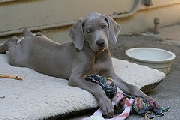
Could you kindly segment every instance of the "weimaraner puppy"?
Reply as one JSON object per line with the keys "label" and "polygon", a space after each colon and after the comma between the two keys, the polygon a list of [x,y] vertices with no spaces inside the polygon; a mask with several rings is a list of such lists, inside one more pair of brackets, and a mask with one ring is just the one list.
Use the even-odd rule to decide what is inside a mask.
{"label": "weimaraner puppy", "polygon": [[114,111],[114,107],[111,103],[111,101],[105,94],[104,90],[98,85],[85,80],[85,76],[92,74],[97,74],[101,76],[110,78],[114,79],[116,85],[122,90],[127,93],[138,96],[142,96],[146,98],[149,98],[139,89],[137,87],[127,83],[117,76],[114,71],[111,59],[111,55],[108,47],[108,43],[113,44],[117,42],[116,38],[120,31],[120,27],[111,17],[97,13],[91,13],[85,17],[79,20],[76,24],[72,26],[69,31],[69,35],[72,41],[61,45],[61,44],[52,41],[46,37],[40,34],[33,35],[29,30],[25,29],[23,30],[24,38],[19,43],[16,37],[10,39],[1,46],[0,47],[0,53],[4,53],[9,50],[9,64],[15,66],[26,67],[31,68],[41,73],[56,77],[69,79],[69,85],[81,88],[88,91],[94,95],[97,99],[100,107],[104,115],[108,117],[113,117]]}

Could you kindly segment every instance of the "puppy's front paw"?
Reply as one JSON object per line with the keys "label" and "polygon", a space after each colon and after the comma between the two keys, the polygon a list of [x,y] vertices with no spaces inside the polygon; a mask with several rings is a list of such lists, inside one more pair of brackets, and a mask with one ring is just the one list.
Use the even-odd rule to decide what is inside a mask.
{"label": "puppy's front paw", "polygon": [[109,100],[106,96],[105,98],[99,100],[99,104],[100,108],[102,111],[103,117],[110,118],[112,118],[114,115],[114,107],[111,102],[110,99]]}

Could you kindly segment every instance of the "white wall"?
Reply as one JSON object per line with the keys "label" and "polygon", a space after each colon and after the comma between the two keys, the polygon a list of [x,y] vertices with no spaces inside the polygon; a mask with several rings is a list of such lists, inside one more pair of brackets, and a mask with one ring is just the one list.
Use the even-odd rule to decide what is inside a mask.
{"label": "white wall", "polygon": [[[20,33],[24,27],[28,27],[31,29],[37,30],[46,28],[59,27],[62,29],[56,29],[56,30],[52,29],[48,32],[46,31],[47,35],[51,36],[55,32],[59,32],[65,40],[68,38],[67,33],[68,27],[62,27],[75,22],[80,18],[86,15],[91,12],[99,12],[103,14],[113,15],[115,13],[128,13],[136,5],[138,0],[79,0],[27,0],[24,2],[21,0],[15,0],[15,2],[3,2],[4,0],[0,0],[0,36],[4,36],[16,33]],[[180,22],[180,17],[179,13],[180,9],[180,0],[153,0],[153,6],[148,7],[143,5],[143,1],[134,14],[130,16],[125,18],[115,19],[119,24],[120,22],[122,29],[121,34],[127,34],[142,31],[146,31],[153,28],[154,24],[153,25],[153,20],[156,16],[160,18],[161,26],[165,26],[178,23]],[[9,0],[12,1],[14,0]]]}

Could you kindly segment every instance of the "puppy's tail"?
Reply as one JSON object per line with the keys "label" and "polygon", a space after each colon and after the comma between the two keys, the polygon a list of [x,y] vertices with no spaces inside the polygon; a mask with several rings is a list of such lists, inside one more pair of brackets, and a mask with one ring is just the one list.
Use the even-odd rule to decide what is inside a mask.
{"label": "puppy's tail", "polygon": [[14,36],[13,37],[4,43],[5,44],[0,45],[0,54],[6,54],[6,51],[10,50],[9,49],[9,47],[11,43],[15,43],[16,44],[18,40],[18,38]]}
{"label": "puppy's tail", "polygon": [[[8,51],[11,44],[12,45],[17,44],[18,38],[14,36],[13,37],[4,43],[5,44],[0,45],[0,54],[6,54],[6,51]],[[23,30],[24,38],[34,36],[31,32],[31,31],[26,28]]]}

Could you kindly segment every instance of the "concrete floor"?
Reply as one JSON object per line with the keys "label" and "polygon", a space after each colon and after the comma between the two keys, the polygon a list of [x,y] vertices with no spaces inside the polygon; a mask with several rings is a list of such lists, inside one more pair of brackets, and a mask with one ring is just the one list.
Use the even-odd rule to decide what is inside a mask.
{"label": "concrete floor", "polygon": [[[121,51],[122,52],[124,52],[120,55],[115,54],[120,50],[113,50],[117,47],[111,49],[114,57],[115,56],[122,59],[129,59],[124,54],[125,50],[126,50],[133,47],[153,47],[160,48],[174,52],[176,55],[176,57],[174,61],[172,66],[171,71],[161,83],[154,89],[149,93],[149,95],[156,99],[160,106],[165,107],[169,106],[171,107],[169,111],[170,112],[165,113],[165,116],[160,118],[156,118],[154,119],[161,120],[179,120],[180,118],[180,104],[179,106],[180,100],[180,36],[179,31],[180,33],[180,28],[179,24],[174,26],[168,27],[161,29],[160,34],[156,35],[134,36],[121,36],[117,45]],[[130,120],[142,120],[145,119],[137,115],[133,114],[127,119]]]}

